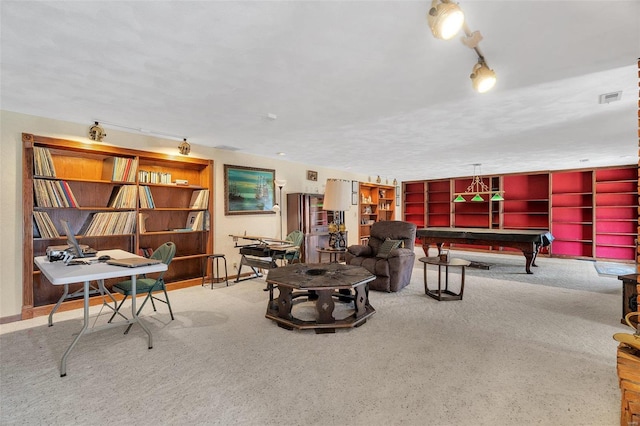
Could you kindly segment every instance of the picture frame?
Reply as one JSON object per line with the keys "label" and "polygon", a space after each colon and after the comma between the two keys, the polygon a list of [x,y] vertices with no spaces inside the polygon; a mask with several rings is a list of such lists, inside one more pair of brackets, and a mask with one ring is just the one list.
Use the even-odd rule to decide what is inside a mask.
{"label": "picture frame", "polygon": [[357,205],[359,200],[359,197],[357,192],[353,192],[355,193],[352,193],[352,197],[351,204],[353,205]]}
{"label": "picture frame", "polygon": [[276,214],[272,209],[275,201],[275,170],[251,167],[231,165],[224,164],[224,193],[225,215],[268,214]]}
{"label": "picture frame", "polygon": [[354,180],[353,179],[351,183],[352,189],[352,197],[351,204],[353,205],[357,205],[359,200],[359,181]]}
{"label": "picture frame", "polygon": [[359,191],[359,181],[353,180],[352,181],[352,192],[358,193]]}
{"label": "picture frame", "polygon": [[318,175],[317,171],[309,170],[307,170],[307,180],[312,181],[317,181],[318,179]]}

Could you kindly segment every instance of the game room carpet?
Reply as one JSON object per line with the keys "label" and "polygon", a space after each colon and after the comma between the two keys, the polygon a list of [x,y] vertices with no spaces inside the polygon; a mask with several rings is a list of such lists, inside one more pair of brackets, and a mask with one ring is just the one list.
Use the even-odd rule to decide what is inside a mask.
{"label": "game room carpet", "polygon": [[[371,292],[370,300],[377,312],[359,328],[318,335],[310,331],[287,331],[264,317],[268,299],[263,278],[211,288],[198,286],[169,292],[176,319],[171,322],[165,305],[156,313],[146,306],[143,317],[154,336],[154,348],[148,351],[145,333],[135,324],[127,337],[123,327],[83,336],[68,358],[67,377],[59,377],[59,360],[83,321],[81,310],[57,313],[53,327],[46,327],[46,317],[0,325],[0,424],[7,425],[414,425],[613,425],[619,424],[620,399],[616,371],[616,343],[611,335],[631,330],[621,324],[621,282],[614,277],[599,276],[591,262],[540,258],[532,276],[525,273],[523,256],[481,254],[474,252],[452,252],[453,257],[463,257],[495,265],[489,270],[469,269],[463,301],[439,302],[424,295],[422,265],[417,260],[410,285],[398,293]],[[101,324],[109,317],[103,313],[91,323]],[[309,307],[299,306],[299,315],[309,315]],[[436,270],[429,269],[429,279],[434,283]],[[459,275],[449,277],[457,284]]]}

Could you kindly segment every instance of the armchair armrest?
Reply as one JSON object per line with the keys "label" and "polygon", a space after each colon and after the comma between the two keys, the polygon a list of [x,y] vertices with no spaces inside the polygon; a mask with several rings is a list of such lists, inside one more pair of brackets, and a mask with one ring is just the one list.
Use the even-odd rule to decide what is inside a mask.
{"label": "armchair armrest", "polygon": [[353,245],[348,247],[348,252],[357,257],[371,257],[373,256],[373,252],[372,247],[371,247],[367,245]]}
{"label": "armchair armrest", "polygon": [[414,255],[414,251],[410,249],[406,248],[398,248],[391,250],[391,251],[388,257],[388,258],[397,257],[401,257]]}

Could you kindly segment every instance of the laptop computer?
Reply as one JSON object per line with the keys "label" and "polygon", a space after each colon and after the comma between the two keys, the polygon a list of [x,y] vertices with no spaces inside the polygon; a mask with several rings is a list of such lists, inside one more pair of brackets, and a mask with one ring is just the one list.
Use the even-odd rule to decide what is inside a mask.
{"label": "laptop computer", "polygon": [[69,248],[67,249],[73,256],[77,258],[92,257],[96,256],[97,250],[96,250],[85,245],[81,246],[78,242],[74,235],[71,231],[67,220],[60,220],[62,226],[65,232]]}
{"label": "laptop computer", "polygon": [[128,258],[116,259],[111,259],[107,260],[107,264],[132,268],[146,266],[161,263],[161,261],[157,259],[152,259],[140,257],[132,257]]}

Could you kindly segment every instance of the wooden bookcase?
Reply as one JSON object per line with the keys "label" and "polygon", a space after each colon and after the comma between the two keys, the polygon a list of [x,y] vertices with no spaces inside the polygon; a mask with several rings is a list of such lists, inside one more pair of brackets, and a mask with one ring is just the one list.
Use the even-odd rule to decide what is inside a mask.
{"label": "wooden bookcase", "polygon": [[[80,242],[98,250],[117,248],[136,253],[150,252],[167,241],[173,241],[177,247],[177,253],[164,277],[169,287],[182,287],[194,284],[201,279],[204,259],[213,252],[213,161],[184,157],[178,159],[168,155],[33,135],[24,133],[23,138],[23,222],[24,235],[23,298],[22,319],[47,314],[62,294],[62,286],[52,286],[39,271],[34,270],[33,257],[44,255],[48,246],[67,244],[59,220],[67,220]],[[33,181],[66,182],[77,202],[77,206],[61,207],[43,207],[37,202]],[[106,223],[92,236],[83,235],[97,216],[115,220],[117,214],[123,214],[133,220],[123,233],[111,232]],[[34,173],[34,148],[46,148],[55,168],[55,176],[44,176]],[[48,216],[60,237],[46,238],[35,224],[34,214]],[[125,185],[133,186],[133,195],[124,206],[108,207],[117,193]],[[128,181],[113,180],[115,158],[123,159],[131,177]],[[188,184],[142,182],[139,177],[143,171],[153,172],[172,182],[185,179]],[[207,203],[195,208],[190,208],[192,196],[197,190],[209,190]],[[155,208],[141,208],[139,200],[141,191],[150,191]],[[187,229],[187,221],[190,215],[202,214],[202,226],[195,230]],[[81,307],[82,299],[65,302],[61,309]],[[140,222],[144,222],[145,233],[140,230]],[[108,289],[114,283],[106,282]],[[74,285],[69,291],[75,291]]]}
{"label": "wooden bookcase", "polygon": [[551,173],[551,232],[555,239],[550,250],[553,255],[576,257],[593,257],[593,225],[594,209],[593,186],[593,172],[589,170],[578,171],[556,172]]}
{"label": "wooden bookcase", "polygon": [[[519,229],[550,230],[555,238],[550,248],[543,249],[541,253],[549,253],[553,256],[625,261],[634,261],[637,254],[638,202],[637,165],[614,167],[498,175],[483,178],[483,182],[494,191],[504,190],[504,201],[495,201],[453,203],[453,193],[464,192],[472,177],[404,182],[404,201],[405,219],[421,227],[421,217],[425,216],[424,222],[426,227],[471,227],[501,229]],[[424,210],[420,210],[420,203],[408,188],[415,188],[418,192],[422,185],[426,185],[426,198]],[[479,246],[468,246],[477,250]]]}
{"label": "wooden bookcase", "polygon": [[637,186],[638,178],[636,168],[627,168],[625,169],[600,169],[595,171],[595,209],[596,213],[595,244],[595,257],[603,259],[634,259],[636,248],[638,212],[638,199]]}
{"label": "wooden bookcase", "polygon": [[426,182],[422,181],[417,182],[403,182],[404,206],[403,211],[404,221],[410,222],[416,224],[418,228],[423,228],[427,225],[426,204]]}
{"label": "wooden bookcase", "polygon": [[394,220],[395,216],[395,186],[359,182],[359,238],[361,244],[365,244],[370,236],[370,229],[372,224],[379,221]]}
{"label": "wooden bookcase", "polygon": [[451,182],[448,180],[440,180],[436,181],[430,181],[426,182],[427,188],[427,227],[447,227],[451,226],[452,207],[451,199],[452,201]]}

